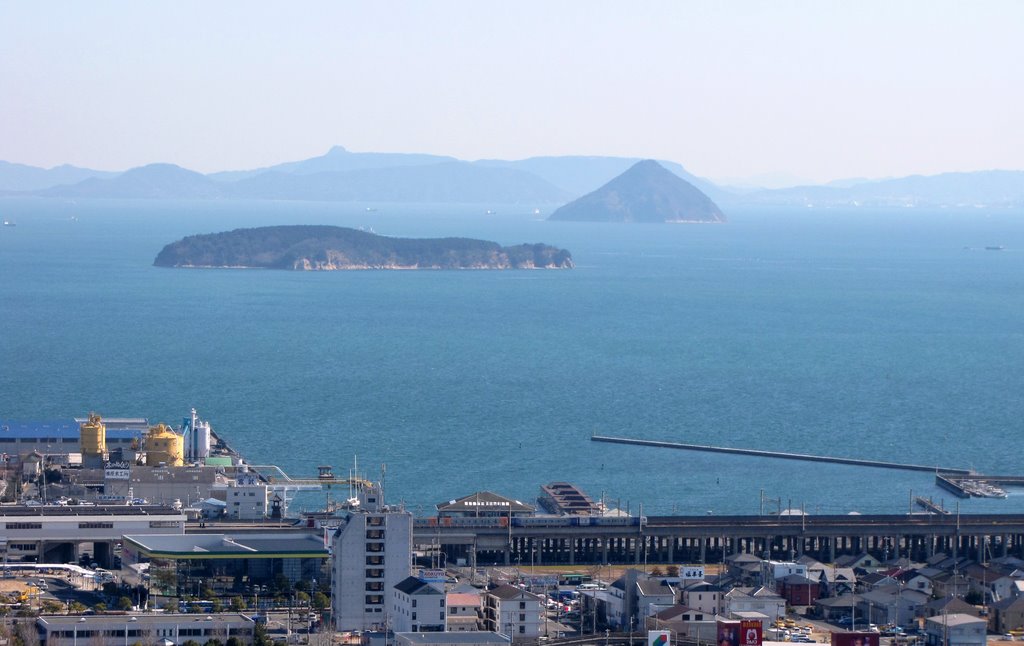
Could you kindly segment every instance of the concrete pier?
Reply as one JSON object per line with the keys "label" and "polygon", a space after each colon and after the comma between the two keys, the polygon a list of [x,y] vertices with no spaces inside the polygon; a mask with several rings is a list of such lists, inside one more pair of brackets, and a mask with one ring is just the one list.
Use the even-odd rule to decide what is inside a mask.
{"label": "concrete pier", "polygon": [[762,457],[830,463],[879,468],[945,473],[959,475],[971,475],[970,470],[930,465],[922,465],[830,456],[824,456],[808,454],[715,446],[608,436],[592,435],[591,441],[655,447]]}

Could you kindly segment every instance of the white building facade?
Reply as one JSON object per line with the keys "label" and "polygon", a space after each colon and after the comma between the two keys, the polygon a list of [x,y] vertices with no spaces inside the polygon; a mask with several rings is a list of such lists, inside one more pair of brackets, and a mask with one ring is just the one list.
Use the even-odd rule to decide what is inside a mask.
{"label": "white building facade", "polygon": [[486,593],[484,612],[484,629],[510,636],[513,642],[523,640],[536,640],[541,634],[542,599],[537,595],[509,585],[502,585]]}
{"label": "white building facade", "polygon": [[391,508],[384,505],[378,486],[368,485],[360,488],[359,496],[360,502],[359,509],[350,513],[348,519],[334,534],[331,542],[333,559],[332,598],[332,612],[335,630],[382,630],[389,626],[388,598],[390,590],[411,575],[413,514],[400,508]]}
{"label": "white building facade", "polygon": [[444,632],[446,628],[446,597],[443,587],[443,583],[439,584],[425,582],[413,576],[409,576],[390,590],[390,609],[391,627],[394,632]]}

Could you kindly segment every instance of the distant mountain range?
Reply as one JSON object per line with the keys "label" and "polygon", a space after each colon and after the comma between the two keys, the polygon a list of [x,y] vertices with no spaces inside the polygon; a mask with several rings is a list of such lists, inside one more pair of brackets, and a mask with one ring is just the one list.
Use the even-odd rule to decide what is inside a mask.
{"label": "distant mountain range", "polygon": [[1019,207],[1024,206],[1024,172],[994,170],[968,173],[948,173],[930,176],[910,176],[901,178],[872,181],[865,180],[849,183],[834,182],[826,186],[807,186],[750,192],[743,195],[740,200],[743,204],[760,205],[835,207],[842,206],[869,207],[956,206]]}
{"label": "distant mountain range", "polygon": [[91,178],[101,178],[118,176],[118,172],[110,172],[81,168],[69,165],[63,165],[48,169],[41,168],[20,164],[0,161],[0,191],[33,191],[66,184],[73,184]]}
{"label": "distant mountain range", "polygon": [[[337,146],[321,156],[258,169],[220,172],[205,175],[169,164],[153,164],[118,173],[80,168],[66,165],[48,169],[0,161],[0,195],[26,195],[67,198],[206,199],[259,199],[382,202],[410,202],[559,205],[594,191],[641,160],[636,158],[585,156],[538,157],[515,161],[497,160],[464,161],[445,156],[396,153],[354,153]],[[736,189],[720,186],[689,173],[678,163],[658,160],[662,166],[699,189],[724,209],[747,205],[836,207],[959,206],[1024,207],[1024,171],[988,171],[909,177],[877,181],[861,180],[838,181],[825,185],[768,190]]]}

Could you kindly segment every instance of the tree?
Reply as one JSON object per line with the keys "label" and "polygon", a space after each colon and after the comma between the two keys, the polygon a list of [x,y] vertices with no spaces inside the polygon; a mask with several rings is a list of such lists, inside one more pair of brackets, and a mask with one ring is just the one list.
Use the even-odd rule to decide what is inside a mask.
{"label": "tree", "polygon": [[64,609],[63,604],[57,601],[47,599],[42,602],[42,613],[47,614],[56,614],[61,613]]}
{"label": "tree", "polygon": [[268,635],[265,625],[261,623],[256,623],[254,630],[253,646],[272,646],[273,642]]}
{"label": "tree", "polygon": [[127,611],[133,609],[133,603],[130,597],[125,596],[121,596],[118,601],[118,607],[120,610]]}
{"label": "tree", "polygon": [[220,599],[215,597],[211,602],[211,611],[214,613],[219,613],[223,611],[223,603]]}
{"label": "tree", "polygon": [[273,587],[279,592],[290,592],[292,588],[290,581],[284,574],[279,573],[274,576],[273,583]]}
{"label": "tree", "polygon": [[81,614],[86,610],[86,606],[78,601],[74,600],[69,603],[68,607],[69,613],[76,614]]}
{"label": "tree", "polygon": [[202,646],[197,641],[190,639],[185,641],[182,645],[183,646]]}
{"label": "tree", "polygon": [[38,632],[36,629],[34,622],[23,622],[18,624],[15,633],[15,638],[23,646],[39,646],[40,641]]}
{"label": "tree", "polygon": [[651,576],[658,577],[663,576],[663,572],[659,566],[655,565],[650,572]]}
{"label": "tree", "polygon": [[237,636],[232,636],[227,639],[226,646],[244,646],[244,644]]}
{"label": "tree", "polygon": [[318,591],[313,594],[312,601],[314,608],[321,610],[325,609],[329,605],[330,601],[329,597],[321,591]]}
{"label": "tree", "polygon": [[180,605],[178,600],[172,598],[164,603],[163,607],[165,611],[171,613],[175,613],[179,612]]}
{"label": "tree", "polygon": [[106,603],[101,602],[99,603],[98,603],[93,606],[94,610],[98,613],[102,613],[107,611],[107,607]]}
{"label": "tree", "polygon": [[307,605],[310,601],[310,596],[307,592],[300,591],[296,593],[295,598],[298,605]]}
{"label": "tree", "polygon": [[177,586],[177,576],[173,569],[167,568],[154,569],[151,573],[151,579],[160,591],[166,591],[175,590]]}
{"label": "tree", "polygon": [[241,596],[235,596],[231,597],[230,604],[229,606],[231,611],[236,612],[240,612],[245,610],[246,605],[244,601]]}
{"label": "tree", "polygon": [[222,642],[220,640],[213,638],[212,638],[205,642],[203,646],[223,646]]}
{"label": "tree", "polygon": [[670,565],[666,567],[666,572],[669,577],[679,577],[679,566],[675,565]]}

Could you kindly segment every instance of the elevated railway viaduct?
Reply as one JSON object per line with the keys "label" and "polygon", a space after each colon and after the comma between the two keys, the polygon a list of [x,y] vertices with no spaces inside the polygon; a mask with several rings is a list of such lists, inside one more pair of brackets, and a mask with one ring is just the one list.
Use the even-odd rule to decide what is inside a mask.
{"label": "elevated railway viaduct", "polygon": [[833,562],[838,555],[867,552],[879,558],[902,556],[921,561],[937,553],[981,559],[1008,554],[1024,557],[1024,514],[944,515],[916,514],[906,515],[747,516],[655,516],[631,519],[633,524],[607,525],[574,524],[582,521],[570,518],[530,519],[486,518],[445,519],[445,525],[434,519],[416,519],[413,540],[418,549],[439,551],[452,563],[510,565],[680,563],[716,563],[729,554],[744,553],[784,560],[808,554],[823,562]]}

